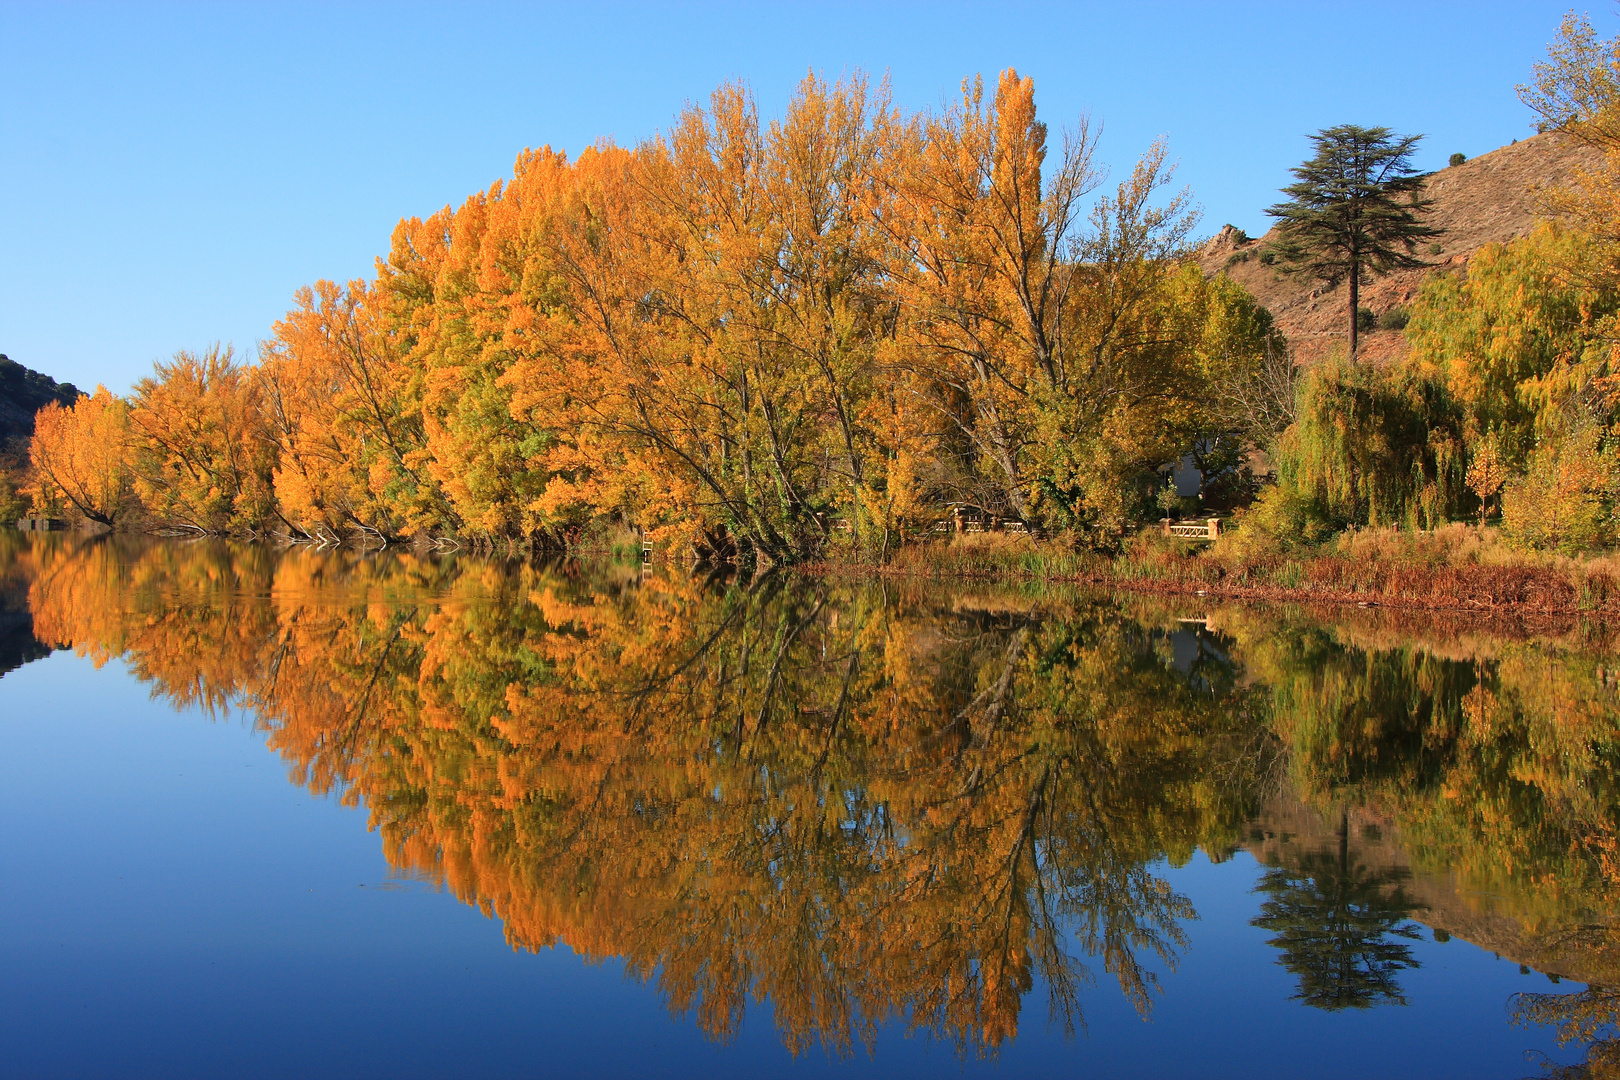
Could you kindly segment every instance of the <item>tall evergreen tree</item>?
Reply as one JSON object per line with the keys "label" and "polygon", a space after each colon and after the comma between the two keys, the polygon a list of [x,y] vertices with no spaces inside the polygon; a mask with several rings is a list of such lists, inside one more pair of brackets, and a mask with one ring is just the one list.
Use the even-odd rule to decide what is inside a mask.
{"label": "tall evergreen tree", "polygon": [[1353,359],[1358,347],[1359,288],[1362,283],[1394,270],[1428,265],[1412,254],[1418,242],[1441,234],[1422,220],[1433,204],[1421,196],[1424,179],[1410,164],[1410,157],[1422,135],[1396,137],[1389,128],[1338,124],[1310,137],[1317,148],[1315,156],[1292,170],[1297,182],[1282,189],[1288,200],[1269,207],[1265,213],[1280,220],[1281,241],[1276,248],[1284,272],[1308,273],[1331,287],[1349,280],[1349,351]]}
{"label": "tall evergreen tree", "polygon": [[1267,943],[1282,950],[1281,964],[1300,979],[1294,999],[1327,1011],[1407,1003],[1395,975],[1401,970],[1420,967],[1409,946],[1394,939],[1418,940],[1420,930],[1407,916],[1418,907],[1404,895],[1400,874],[1370,870],[1348,856],[1348,822],[1341,819],[1338,858],[1327,852],[1307,853],[1297,868],[1282,867],[1267,869],[1255,891],[1270,894],[1251,924],[1277,934]]}

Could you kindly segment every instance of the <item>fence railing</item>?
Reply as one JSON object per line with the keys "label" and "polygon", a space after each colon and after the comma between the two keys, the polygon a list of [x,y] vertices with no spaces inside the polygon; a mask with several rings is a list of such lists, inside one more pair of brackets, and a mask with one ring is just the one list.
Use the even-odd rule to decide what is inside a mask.
{"label": "fence railing", "polygon": [[1160,521],[1163,535],[1187,539],[1216,540],[1220,534],[1220,519],[1211,518],[1196,522],[1174,522],[1167,518]]}

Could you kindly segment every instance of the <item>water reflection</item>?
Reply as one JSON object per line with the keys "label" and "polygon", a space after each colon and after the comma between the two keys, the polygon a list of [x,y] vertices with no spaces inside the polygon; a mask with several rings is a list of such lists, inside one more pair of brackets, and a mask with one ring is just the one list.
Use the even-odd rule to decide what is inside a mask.
{"label": "water reflection", "polygon": [[1348,824],[1347,816],[1341,823],[1338,853],[1311,852],[1292,865],[1269,868],[1256,889],[1268,896],[1253,924],[1276,934],[1268,943],[1282,951],[1281,963],[1299,979],[1295,999],[1313,1007],[1331,1011],[1349,1008],[1364,1009],[1383,1004],[1407,1004],[1395,976],[1400,970],[1419,966],[1410,947],[1400,940],[1418,940],[1422,933],[1408,917],[1419,907],[1404,895],[1404,872],[1373,869],[1350,857]]}
{"label": "water reflection", "polygon": [[1095,597],[769,578],[732,584],[616,568],[542,567],[394,552],[383,555],[46,536],[1,549],[7,582],[25,582],[36,650],[68,646],[101,662],[116,656],[175,704],[251,712],[300,785],[366,808],[394,866],[430,877],[501,922],[513,947],[537,950],[561,940],[591,958],[618,957],[717,1040],[736,1035],[748,1004],[768,1001],[784,1043],[847,1052],[894,1023],[986,1053],[1013,1037],[1037,980],[1059,1022],[1080,1026],[1083,990],[1106,979],[1147,1014],[1197,915],[1165,873],[1202,850],[1218,861],[1245,847],[1267,864],[1258,917],[1307,1005],[1329,1010],[1403,1004],[1417,920],[1591,988],[1520,999],[1521,1018],[1560,1024],[1606,1068],[1612,1019],[1620,738],[1614,641],[1589,627],[1549,636],[1433,634],[1373,613],[1330,624],[1290,613],[1222,610],[1195,624],[1171,607]]}

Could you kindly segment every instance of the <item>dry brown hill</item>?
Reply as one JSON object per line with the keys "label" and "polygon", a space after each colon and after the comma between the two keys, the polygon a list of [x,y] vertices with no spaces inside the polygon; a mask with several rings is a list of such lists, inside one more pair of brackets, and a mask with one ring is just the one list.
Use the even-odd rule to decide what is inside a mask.
{"label": "dry brown hill", "polygon": [[[1420,248],[1419,255],[1436,265],[1429,269],[1397,272],[1362,288],[1361,305],[1379,315],[1412,299],[1426,274],[1463,269],[1474,252],[1490,242],[1505,242],[1528,232],[1538,218],[1538,190],[1566,180],[1577,165],[1595,163],[1597,152],[1568,136],[1550,132],[1528,138],[1430,175],[1426,193],[1435,200],[1430,223],[1445,230],[1436,253]],[[1229,224],[1199,252],[1206,273],[1224,272],[1249,290],[1270,310],[1302,363],[1312,362],[1346,341],[1348,289],[1343,283],[1330,290],[1304,275],[1283,275],[1260,260],[1275,232],[1253,240]],[[1368,359],[1392,358],[1405,350],[1399,331],[1374,331],[1363,336],[1360,355]]]}

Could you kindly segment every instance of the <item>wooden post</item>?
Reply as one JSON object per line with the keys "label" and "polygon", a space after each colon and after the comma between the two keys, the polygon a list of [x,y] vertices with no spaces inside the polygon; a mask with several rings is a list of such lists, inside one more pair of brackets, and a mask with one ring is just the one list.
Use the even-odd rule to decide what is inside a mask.
{"label": "wooden post", "polygon": [[1167,537],[1171,535],[1171,518],[1167,516],[1161,520],[1161,531],[1163,535]]}
{"label": "wooden post", "polygon": [[1210,539],[1216,539],[1220,536],[1219,525],[1219,519],[1211,517],[1208,521],[1208,535]]}
{"label": "wooden post", "polygon": [[957,507],[952,510],[954,527],[954,532],[958,534],[963,533],[965,529],[964,514],[961,507]]}

